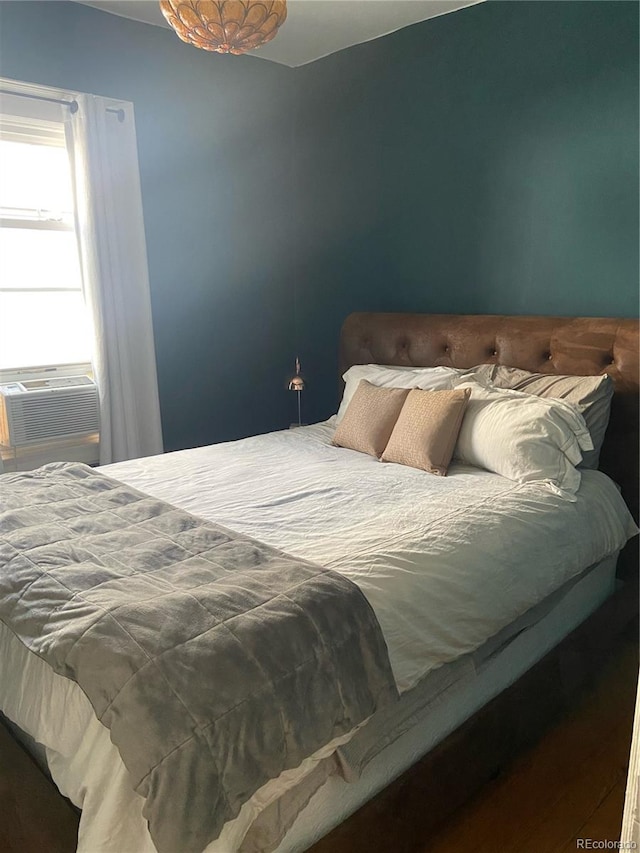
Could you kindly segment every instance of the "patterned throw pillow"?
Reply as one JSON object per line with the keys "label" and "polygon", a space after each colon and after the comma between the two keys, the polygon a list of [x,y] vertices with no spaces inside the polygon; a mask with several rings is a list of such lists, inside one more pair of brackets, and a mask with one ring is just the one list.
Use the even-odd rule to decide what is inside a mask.
{"label": "patterned throw pillow", "polygon": [[387,444],[404,403],[409,393],[409,389],[383,388],[374,385],[363,379],[359,384],[335,433],[332,443],[338,446],[366,453],[373,456],[380,457]]}
{"label": "patterned throw pillow", "polygon": [[432,391],[415,389],[410,391],[382,456],[383,462],[394,462],[423,470],[442,476],[446,475],[460,429],[471,390]]}

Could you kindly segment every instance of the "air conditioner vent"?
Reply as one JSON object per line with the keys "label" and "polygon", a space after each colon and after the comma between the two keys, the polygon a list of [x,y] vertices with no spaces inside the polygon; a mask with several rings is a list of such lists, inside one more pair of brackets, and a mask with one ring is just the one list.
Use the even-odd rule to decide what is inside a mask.
{"label": "air conditioner vent", "polygon": [[0,387],[0,404],[5,409],[0,414],[0,443],[14,447],[55,439],[92,434],[99,432],[99,417],[97,389],[94,383],[86,377],[77,377],[77,384],[66,383],[62,388],[55,385],[33,388],[17,383]]}

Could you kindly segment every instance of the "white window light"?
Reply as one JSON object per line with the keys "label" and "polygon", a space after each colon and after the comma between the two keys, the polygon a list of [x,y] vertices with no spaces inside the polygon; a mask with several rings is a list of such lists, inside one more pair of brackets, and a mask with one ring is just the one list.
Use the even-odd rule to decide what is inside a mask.
{"label": "white window light", "polygon": [[0,119],[0,376],[22,370],[72,364],[87,365],[91,356],[91,331],[84,303],[73,215],[72,184],[62,121],[53,121],[35,116],[1,114]]}

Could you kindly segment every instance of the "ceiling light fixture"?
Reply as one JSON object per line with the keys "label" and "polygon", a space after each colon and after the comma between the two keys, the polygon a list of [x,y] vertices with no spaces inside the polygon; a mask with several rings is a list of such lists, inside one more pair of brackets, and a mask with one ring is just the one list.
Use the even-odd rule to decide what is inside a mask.
{"label": "ceiling light fixture", "polygon": [[259,47],[274,38],[287,16],[286,0],[160,0],[160,8],[165,18],[181,40],[201,49],[220,53],[241,54]]}

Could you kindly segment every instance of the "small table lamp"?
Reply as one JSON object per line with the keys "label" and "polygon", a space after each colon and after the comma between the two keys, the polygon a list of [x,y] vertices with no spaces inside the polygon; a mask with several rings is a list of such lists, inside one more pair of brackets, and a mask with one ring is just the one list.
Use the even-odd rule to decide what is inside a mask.
{"label": "small table lamp", "polygon": [[298,421],[297,426],[301,426],[301,393],[305,388],[305,381],[300,372],[300,362],[297,356],[295,363],[296,373],[288,380],[288,391],[295,391],[297,395]]}

